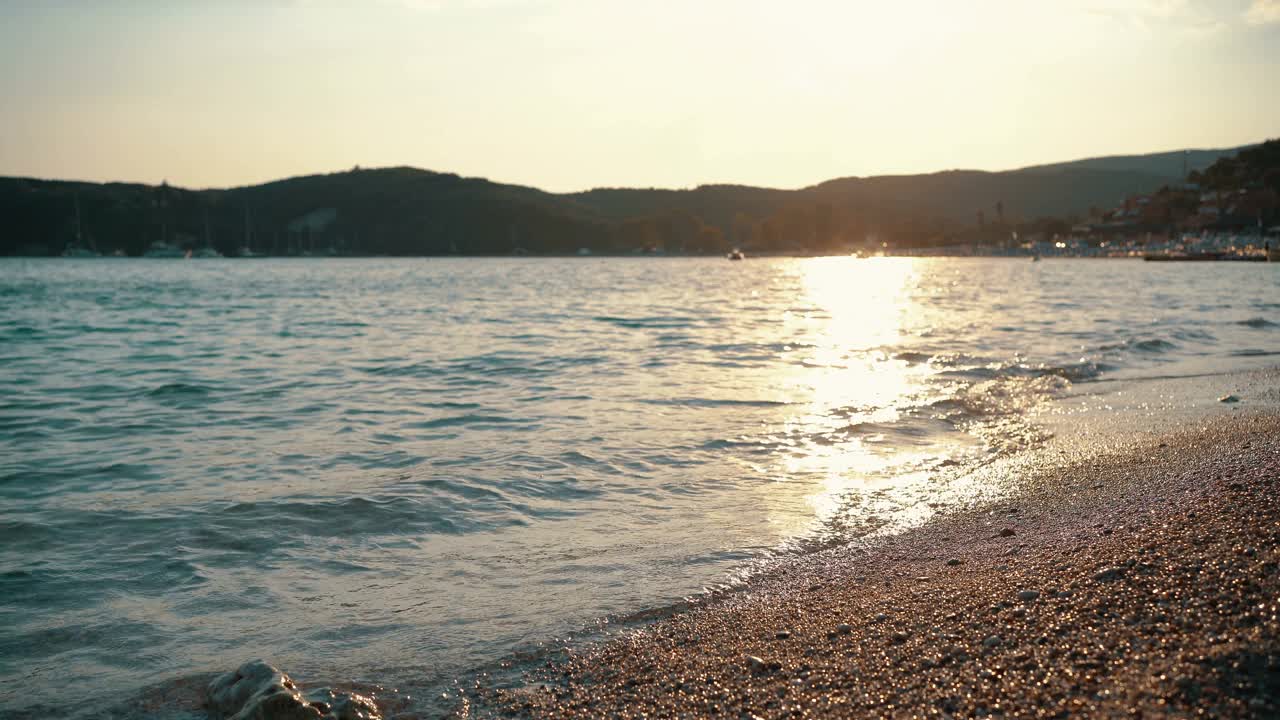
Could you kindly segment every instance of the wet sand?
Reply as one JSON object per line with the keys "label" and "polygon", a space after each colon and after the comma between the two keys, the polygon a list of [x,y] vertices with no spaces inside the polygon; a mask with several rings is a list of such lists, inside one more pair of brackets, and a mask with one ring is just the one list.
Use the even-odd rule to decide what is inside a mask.
{"label": "wet sand", "polygon": [[1100,717],[1127,715],[1191,717],[1280,717],[1280,415],[1238,413],[1198,423],[1202,426],[1119,449],[1049,453],[1016,471],[1020,493],[989,507],[956,512],[871,546],[844,546],[796,559],[753,582],[748,590],[697,607],[597,645],[584,648],[530,676],[527,688],[492,692],[478,712],[538,717]]}

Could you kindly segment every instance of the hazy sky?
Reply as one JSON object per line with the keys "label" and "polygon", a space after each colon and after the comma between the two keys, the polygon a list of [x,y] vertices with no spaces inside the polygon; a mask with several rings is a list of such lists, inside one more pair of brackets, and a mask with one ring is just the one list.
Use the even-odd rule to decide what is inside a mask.
{"label": "hazy sky", "polygon": [[774,0],[349,0],[0,0],[0,175],[160,182],[199,187],[232,185],[361,166],[410,165],[566,191],[606,185],[684,187],[715,181],[795,188],[838,176],[922,172],[958,167],[996,169],[1096,155],[1245,144],[1280,135],[1280,0]]}

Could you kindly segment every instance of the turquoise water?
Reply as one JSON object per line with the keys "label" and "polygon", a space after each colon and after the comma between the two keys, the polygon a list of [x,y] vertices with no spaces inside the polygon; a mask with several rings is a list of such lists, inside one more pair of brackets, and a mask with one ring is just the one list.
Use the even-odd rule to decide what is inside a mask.
{"label": "turquoise water", "polygon": [[1039,444],[1045,436],[1024,414],[1033,404],[1098,378],[1164,376],[1271,366],[1280,350],[1280,267],[1264,264],[978,259],[520,259],[185,260],[0,260],[0,716],[140,716],[139,692],[261,656],[308,680],[385,683],[425,704],[453,679],[569,632],[736,582],[759,560],[922,520],[947,500],[946,473]]}

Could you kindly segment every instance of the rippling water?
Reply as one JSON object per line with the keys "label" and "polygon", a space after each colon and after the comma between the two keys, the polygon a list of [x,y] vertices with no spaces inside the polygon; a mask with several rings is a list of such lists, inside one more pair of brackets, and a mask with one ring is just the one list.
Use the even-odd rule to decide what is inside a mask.
{"label": "rippling water", "polygon": [[421,694],[468,670],[597,620],[667,603],[730,581],[756,558],[856,536],[924,517],[947,498],[946,468],[971,466],[1042,440],[1022,411],[1069,386],[1102,377],[1184,374],[1270,365],[1280,350],[1280,268],[1265,264],[923,259],[716,260],[674,259],[430,259],[158,261],[140,260],[0,260],[0,710],[51,715],[89,714],[174,678],[229,668],[260,655],[304,677],[380,682]]}

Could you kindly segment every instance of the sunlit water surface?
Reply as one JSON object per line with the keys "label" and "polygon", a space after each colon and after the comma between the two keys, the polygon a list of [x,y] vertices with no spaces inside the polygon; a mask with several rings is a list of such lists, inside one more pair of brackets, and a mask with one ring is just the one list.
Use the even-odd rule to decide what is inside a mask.
{"label": "sunlit water surface", "polygon": [[1043,434],[1023,412],[1048,396],[1101,377],[1184,374],[1268,365],[1279,348],[1280,270],[1267,264],[1145,264],[1141,262],[830,258],[797,260],[643,259],[420,259],[181,261],[131,260],[0,260],[0,712],[89,716],[175,678],[222,670],[258,655],[310,679],[371,681],[437,697],[442,682],[565,633],[732,582],[758,559],[921,521],[953,495],[955,471],[1040,443]]}

